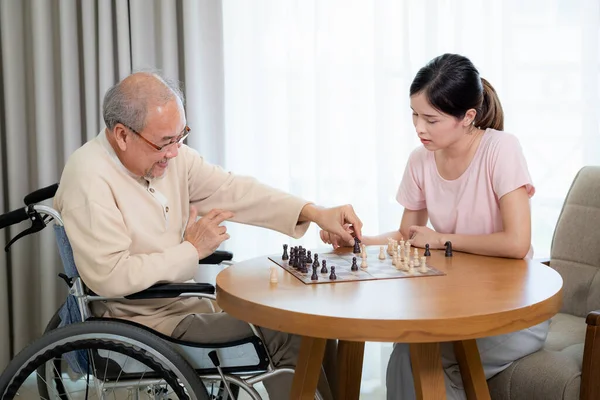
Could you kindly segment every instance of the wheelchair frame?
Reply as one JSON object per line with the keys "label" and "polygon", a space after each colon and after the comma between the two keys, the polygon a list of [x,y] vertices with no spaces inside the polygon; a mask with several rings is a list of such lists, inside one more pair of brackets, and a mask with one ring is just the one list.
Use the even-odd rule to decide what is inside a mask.
{"label": "wheelchair frame", "polygon": [[[69,277],[59,274],[69,286],[69,294],[75,298],[82,322],[94,320],[108,320],[139,327],[168,342],[196,371],[202,381],[223,382],[228,394],[233,395],[228,384],[234,384],[243,390],[254,400],[262,400],[254,385],[268,378],[285,373],[295,373],[293,368],[275,368],[260,330],[252,324],[248,324],[255,336],[232,342],[213,344],[206,344],[183,341],[167,336],[134,322],[112,318],[94,318],[89,304],[99,301],[148,299],[157,298],[177,298],[196,297],[216,300],[215,287],[209,283],[159,284],[140,292],[122,297],[105,297],[91,293],[79,276]],[[58,183],[31,193],[24,198],[26,207],[0,216],[0,229],[28,219],[32,221],[32,226],[12,239],[6,246],[5,251],[17,240],[25,235],[38,232],[43,229],[53,220],[56,225],[65,227],[59,212],[51,207],[36,203],[53,197],[58,187]],[[220,367],[220,362],[216,350],[247,343],[252,343],[260,361],[257,365],[247,366]],[[207,369],[198,368],[198,351],[210,351],[208,355],[215,368]],[[221,254],[216,256],[221,260],[230,258]],[[317,391],[314,399],[321,400],[322,396]]]}

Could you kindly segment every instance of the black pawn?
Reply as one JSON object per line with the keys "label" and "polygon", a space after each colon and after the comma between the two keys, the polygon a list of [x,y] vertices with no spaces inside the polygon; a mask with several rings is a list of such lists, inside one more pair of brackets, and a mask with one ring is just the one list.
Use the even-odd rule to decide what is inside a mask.
{"label": "black pawn", "polygon": [[313,270],[311,278],[311,280],[315,281],[318,280],[317,269],[317,265],[313,265]]}
{"label": "black pawn", "polygon": [[287,252],[288,246],[289,245],[285,244],[283,246],[284,252],[283,250],[282,260],[284,260],[284,261],[289,259],[288,250]]}
{"label": "black pawn", "polygon": [[312,263],[313,268],[318,268],[319,266],[319,262],[317,257],[315,254],[315,258],[313,264]]}
{"label": "black pawn", "polygon": [[353,253],[356,254],[357,254],[361,253],[360,240],[357,238],[355,238],[354,241]]}
{"label": "black pawn", "polygon": [[429,244],[426,244],[425,247],[424,256],[429,256],[431,255],[430,251],[430,247]]}
{"label": "black pawn", "polygon": [[318,259],[318,255],[316,252],[314,255],[314,260],[318,265],[319,261]]}
{"label": "black pawn", "polygon": [[328,272],[326,265],[326,260],[322,260],[322,264],[321,273],[325,273],[324,274]]}
{"label": "black pawn", "polygon": [[450,241],[446,241],[448,242],[445,242],[446,249],[445,252],[445,256],[448,257],[452,257],[452,245]]}
{"label": "black pawn", "polygon": [[336,280],[337,278],[337,277],[335,273],[335,266],[332,266],[331,268],[331,272],[329,278],[331,280]]}
{"label": "black pawn", "polygon": [[307,253],[307,257],[306,262],[310,264],[312,264],[313,261],[312,260],[311,252],[310,249]]}
{"label": "black pawn", "polygon": [[358,271],[358,266],[356,262],[356,257],[353,257],[352,260],[351,271]]}

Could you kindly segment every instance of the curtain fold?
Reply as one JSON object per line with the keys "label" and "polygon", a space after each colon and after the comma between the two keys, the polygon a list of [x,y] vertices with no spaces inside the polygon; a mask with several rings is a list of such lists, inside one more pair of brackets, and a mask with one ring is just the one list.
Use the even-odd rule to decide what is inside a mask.
{"label": "curtain fold", "polygon": [[[101,115],[102,97],[108,88],[134,70],[148,69],[159,70],[172,79],[183,80],[189,77],[190,85],[184,88],[193,108],[208,107],[209,113],[189,112],[197,143],[201,147],[210,148],[212,159],[220,161],[223,137],[222,86],[222,35],[220,22],[221,18],[221,1],[206,0],[185,3],[181,0],[26,0],[22,1],[0,0],[1,92],[0,154],[1,160],[0,211],[5,212],[23,206],[23,197],[33,190],[59,181],[63,166],[70,154],[88,140],[96,136],[104,126]],[[64,299],[67,289],[57,275],[62,269],[51,228],[18,241],[9,253],[0,255],[0,371],[13,355],[38,336]],[[29,226],[25,222],[0,232],[0,239],[3,244]],[[184,58],[184,49],[201,55]],[[204,41],[187,34],[211,36]],[[199,30],[198,24],[211,24]],[[211,78],[212,74],[221,75],[215,80]],[[199,16],[188,13],[207,13]],[[212,98],[216,98],[216,106],[212,104]]]}

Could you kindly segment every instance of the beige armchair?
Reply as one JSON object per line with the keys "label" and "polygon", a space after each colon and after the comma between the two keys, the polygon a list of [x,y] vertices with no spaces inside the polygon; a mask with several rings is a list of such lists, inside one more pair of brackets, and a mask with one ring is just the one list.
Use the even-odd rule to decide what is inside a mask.
{"label": "beige armchair", "polygon": [[600,295],[600,167],[583,167],[575,178],[563,206],[554,234],[549,265],[560,273],[563,279],[563,306],[560,313],[552,319],[547,340],[542,350],[516,361],[507,369],[487,382],[493,400],[600,400],[600,310]]}

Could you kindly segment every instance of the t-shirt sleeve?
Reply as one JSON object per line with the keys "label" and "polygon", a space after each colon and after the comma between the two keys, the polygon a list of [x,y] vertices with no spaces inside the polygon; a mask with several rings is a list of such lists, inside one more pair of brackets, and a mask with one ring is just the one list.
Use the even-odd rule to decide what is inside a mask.
{"label": "t-shirt sleeve", "polygon": [[412,152],[407,163],[396,197],[397,201],[405,208],[411,210],[418,210],[425,209],[427,206],[423,189],[424,171],[424,158],[427,154],[425,149],[419,148]]}
{"label": "t-shirt sleeve", "polygon": [[492,163],[490,170],[492,175],[491,178],[493,189],[498,199],[511,192],[521,187],[525,187],[530,198],[534,195],[535,191],[522,148],[518,140],[514,135],[506,133],[503,136],[492,149],[492,155],[491,159]]}

